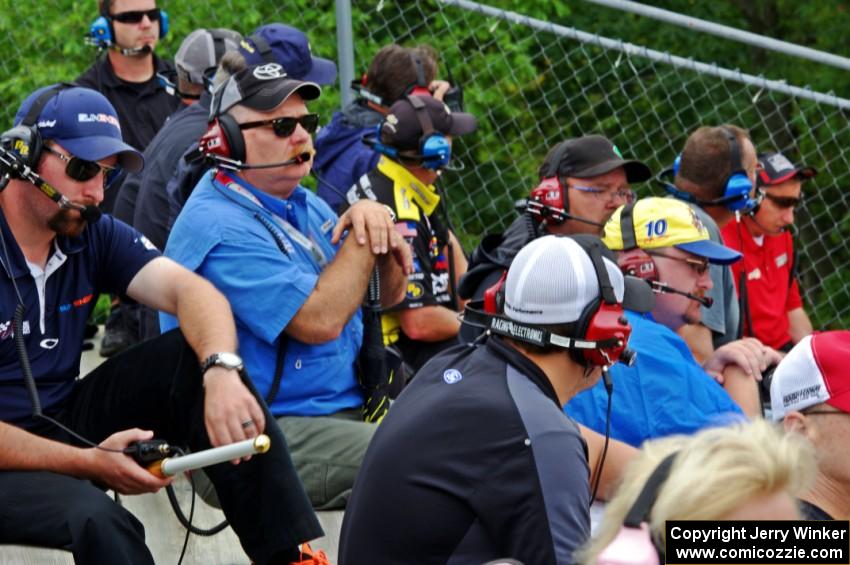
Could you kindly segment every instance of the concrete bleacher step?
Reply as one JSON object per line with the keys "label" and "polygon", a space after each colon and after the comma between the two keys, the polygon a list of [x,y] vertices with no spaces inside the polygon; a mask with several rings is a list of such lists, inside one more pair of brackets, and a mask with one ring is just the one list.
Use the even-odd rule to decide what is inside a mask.
{"label": "concrete bleacher step", "polygon": [[[164,490],[155,494],[121,497],[121,503],[138,517],[145,526],[147,544],[157,564],[176,564],[180,555],[186,531],[176,518]],[[242,549],[232,529],[228,527],[220,533],[210,537],[190,535],[183,563],[187,565],[236,565],[249,564],[250,560]],[[59,564],[73,564],[73,558],[69,552],[15,545],[0,545],[0,565]],[[339,536],[343,515],[342,511],[318,512],[319,519],[326,533],[325,537],[311,542],[312,548],[326,551],[332,563],[336,562],[338,550]],[[193,525],[206,529],[218,524],[224,519],[223,512],[208,505],[196,496]],[[181,479],[175,482],[175,491],[184,513],[188,518],[191,492],[188,481]]]}

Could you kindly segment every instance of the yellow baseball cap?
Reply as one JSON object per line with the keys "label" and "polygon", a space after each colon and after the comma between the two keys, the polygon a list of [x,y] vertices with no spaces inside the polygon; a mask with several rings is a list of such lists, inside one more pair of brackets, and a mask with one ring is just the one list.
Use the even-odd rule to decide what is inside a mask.
{"label": "yellow baseball cap", "polygon": [[[723,245],[710,240],[709,232],[690,205],[682,201],[670,198],[650,197],[619,207],[605,224],[603,241],[611,250],[626,250],[638,247],[642,249],[655,249],[669,247],[674,247],[707,259],[712,263],[721,264],[733,263],[741,258],[741,254]],[[620,220],[625,211],[625,222]]]}

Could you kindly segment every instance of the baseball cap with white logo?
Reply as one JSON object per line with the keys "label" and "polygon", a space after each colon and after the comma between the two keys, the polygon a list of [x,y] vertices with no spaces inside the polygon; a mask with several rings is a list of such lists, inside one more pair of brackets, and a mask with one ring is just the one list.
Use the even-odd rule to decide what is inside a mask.
{"label": "baseball cap with white logo", "polygon": [[210,118],[221,115],[237,103],[258,111],[270,111],[281,104],[296,91],[305,100],[317,99],[321,93],[321,87],[315,83],[298,80],[288,75],[282,66],[276,63],[268,63],[260,65],[249,66],[233,75],[214,92],[210,112]]}
{"label": "baseball cap with white logo", "polygon": [[850,414],[850,374],[846,367],[850,354],[850,331],[842,330],[815,333],[802,339],[786,356],[779,364],[773,374],[770,388],[772,416],[773,420],[782,420],[790,411],[800,411],[817,404],[826,403]]}
{"label": "baseball cap with white logo", "polygon": [[[43,140],[54,140],[73,155],[85,160],[98,161],[114,155],[118,156],[120,167],[130,171],[142,170],[143,160],[141,153],[123,141],[117,113],[111,103],[99,92],[83,87],[73,87],[60,90],[48,100],[36,120],[35,124]],[[35,91],[24,100],[15,117],[14,125],[18,125],[24,120],[33,104],[43,92],[58,85],[52,85]]]}

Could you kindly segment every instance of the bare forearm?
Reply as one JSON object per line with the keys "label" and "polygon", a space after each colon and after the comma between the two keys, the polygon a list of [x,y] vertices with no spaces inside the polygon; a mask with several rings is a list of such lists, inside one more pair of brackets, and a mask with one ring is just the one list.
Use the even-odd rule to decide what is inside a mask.
{"label": "bare forearm", "polygon": [[787,312],[789,323],[789,332],[791,339],[795,344],[805,337],[813,332],[813,327],[810,320],[805,311],[801,308],[798,308]]}
{"label": "bare forearm", "polygon": [[[625,467],[637,453],[637,449],[619,440],[610,439],[608,449],[599,480],[599,488],[596,499],[603,500],[608,500],[613,496],[614,492],[622,477]],[[579,426],[580,431],[588,446],[589,464],[591,471],[591,486],[597,482],[596,470],[604,448],[604,436],[580,424]]]}
{"label": "bare forearm", "polygon": [[762,416],[761,405],[761,401],[757,382],[753,377],[748,375],[738,365],[728,365],[723,372],[724,381],[723,386],[729,395],[739,406],[748,418],[756,418]]}
{"label": "bare forearm", "polygon": [[684,339],[696,360],[700,364],[702,364],[713,355],[714,349],[711,330],[700,323],[694,324],[686,324],[680,327],[677,333]]}
{"label": "bare forearm", "polygon": [[193,277],[178,291],[176,314],[185,337],[199,359],[203,360],[214,353],[221,352],[235,352],[237,348],[236,330],[230,306],[225,297],[210,283],[203,279]]}
{"label": "bare forearm", "polygon": [[317,344],[326,342],[338,336],[346,324],[362,304],[375,261],[374,256],[368,246],[358,244],[353,238],[348,237],[333,260],[321,274],[311,294],[287,326],[285,331],[288,335],[305,343]]}
{"label": "bare forearm", "polygon": [[84,450],[38,436],[14,426],[0,422],[0,469],[11,470],[50,471],[81,477],[85,475],[87,456]]}
{"label": "bare forearm", "polygon": [[[454,282],[455,288],[457,288],[461,277],[465,274],[468,269],[468,262],[461,245],[453,233],[450,232],[449,236],[451,243],[452,256],[454,275]],[[458,304],[462,308],[463,304]]]}
{"label": "bare forearm", "polygon": [[402,268],[392,255],[387,254],[380,257],[378,264],[380,270],[381,282],[381,305],[386,308],[396,305],[404,299],[408,278],[404,273]]}
{"label": "bare forearm", "polygon": [[177,316],[186,339],[201,360],[216,352],[235,351],[237,344],[235,326],[230,306],[225,297],[207,280],[164,257],[160,257],[151,261],[141,269],[128,285],[127,294],[134,299],[152,308]]}
{"label": "bare forearm", "polygon": [[411,309],[400,312],[399,316],[402,329],[407,337],[416,341],[434,342],[452,338],[457,335],[460,327],[457,313],[450,309],[442,306],[427,306],[419,308]]}

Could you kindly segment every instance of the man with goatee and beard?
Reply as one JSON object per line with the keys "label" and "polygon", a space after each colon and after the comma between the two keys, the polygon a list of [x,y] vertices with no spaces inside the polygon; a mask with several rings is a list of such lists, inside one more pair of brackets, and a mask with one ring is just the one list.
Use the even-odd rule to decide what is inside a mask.
{"label": "man with goatee and beard", "polygon": [[[0,542],[62,548],[73,552],[77,563],[153,563],[141,523],[102,490],[103,485],[123,494],[154,492],[171,482],[153,475],[123,451],[136,441],[156,438],[197,451],[254,437],[265,431],[272,444],[268,454],[235,464],[216,465],[208,473],[243,547],[254,563],[286,562],[300,558],[298,544],[323,534],[292,465],[284,439],[256,394],[239,361],[234,319],[226,299],[211,284],[163,256],[138,232],[98,210],[106,177],[116,166],[137,171],[143,165],[140,153],[123,142],[116,111],[103,95],[83,87],[56,84],[31,93],[18,111],[13,128],[0,136],[0,163],[8,184],[0,195],[0,467]],[[146,342],[106,361],[83,379],[78,379],[84,328],[96,295],[107,291],[177,315],[183,328]]]}

